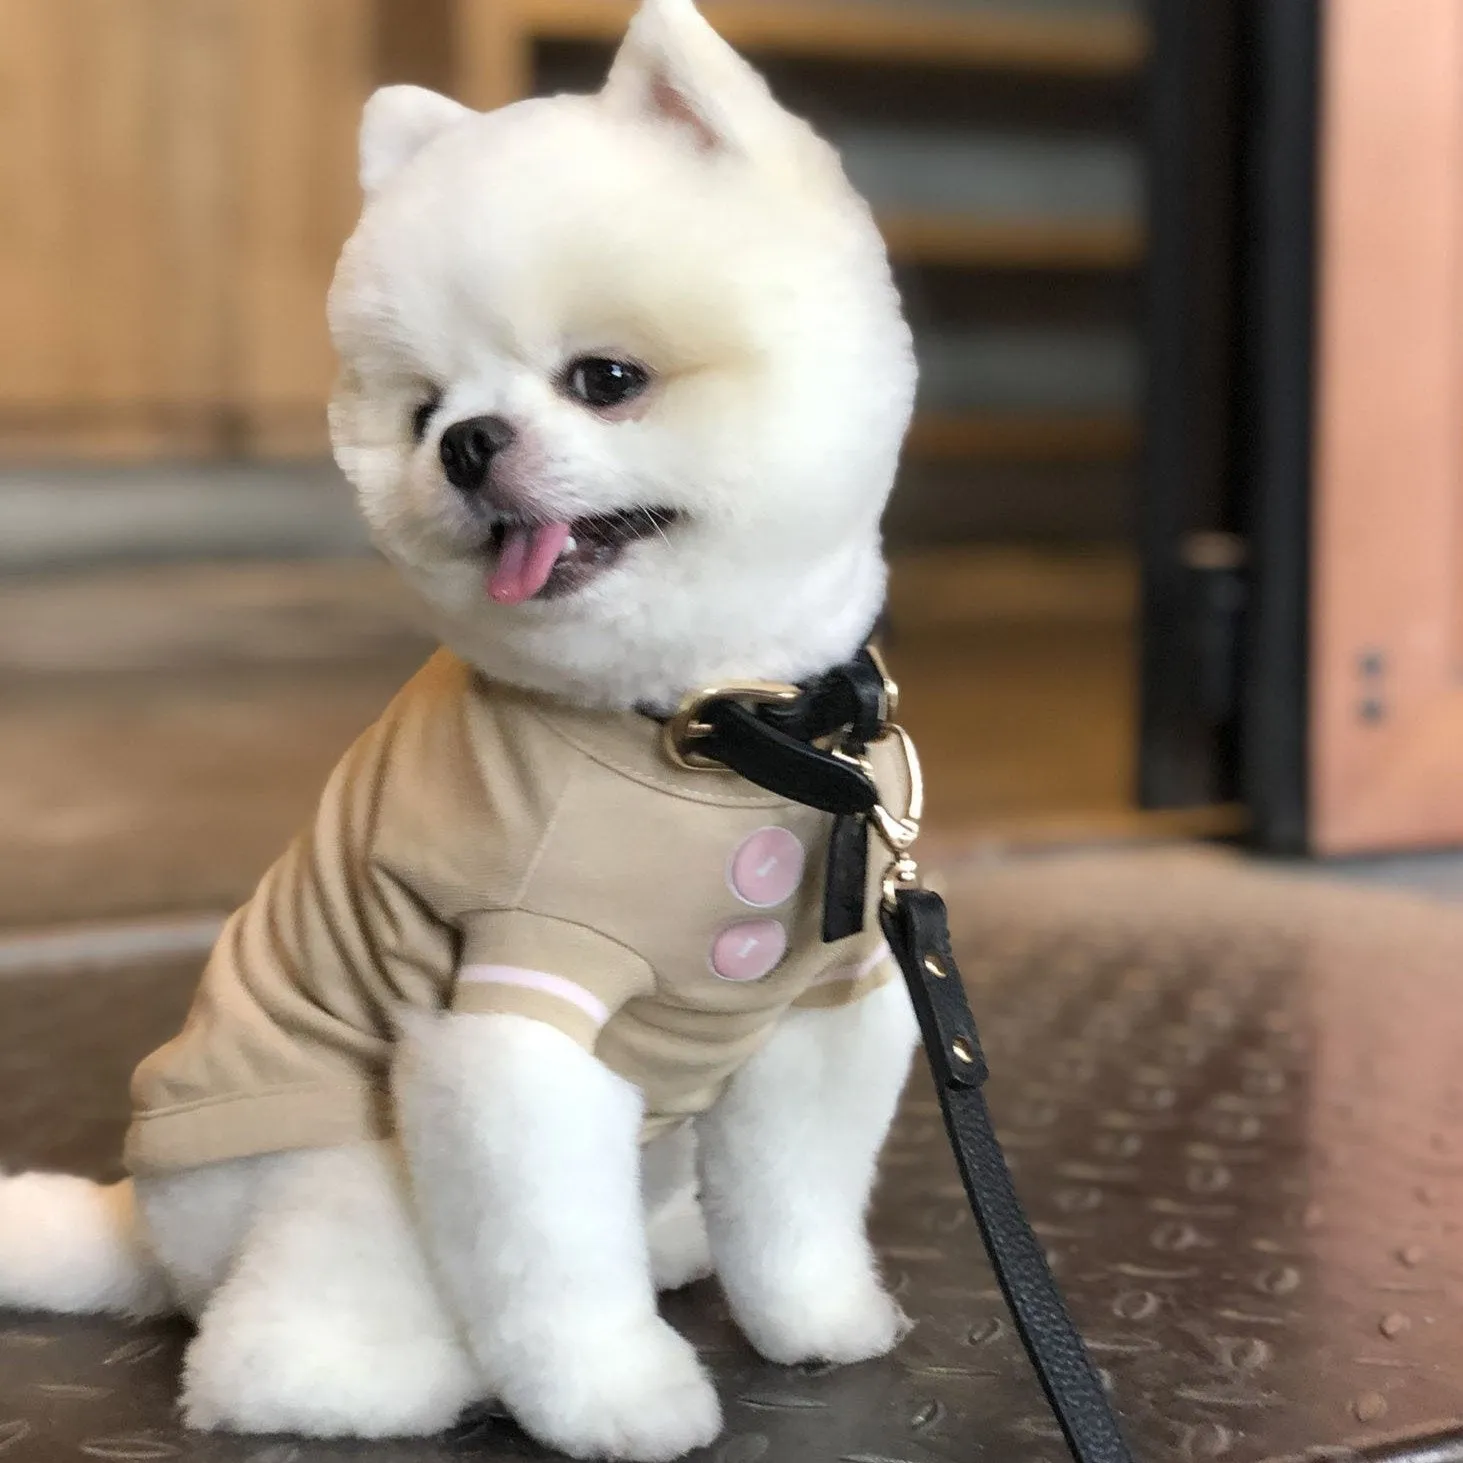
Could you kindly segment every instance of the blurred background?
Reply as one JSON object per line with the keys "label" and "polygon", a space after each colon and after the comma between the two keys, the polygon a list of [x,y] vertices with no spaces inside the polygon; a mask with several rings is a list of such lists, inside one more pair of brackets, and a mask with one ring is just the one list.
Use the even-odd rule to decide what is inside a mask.
{"label": "blurred background", "polygon": [[[933,780],[934,835],[963,849],[1237,834],[1288,853],[1418,847],[1463,840],[1453,680],[1460,385],[1453,336],[1458,284],[1458,84],[1416,70],[1454,44],[1451,0],[1421,0],[1389,34],[1390,68],[1363,64],[1377,5],[1338,0],[1327,90],[1314,5],[1118,0],[706,0],[707,15],[768,74],[777,94],[835,139],[882,221],[919,339],[923,390],[891,516],[893,655]],[[334,368],[322,317],[328,274],[358,206],[353,149],[360,104],[379,83],[417,81],[486,107],[537,91],[596,87],[632,5],[605,0],[0,0],[0,321],[0,927],[230,906],[309,807],[326,769],[427,649],[409,604],[370,552],[326,445],[323,409]],[[1385,520],[1417,510],[1383,545],[1368,494],[1385,493]],[[1413,305],[1377,284],[1412,280]]]}

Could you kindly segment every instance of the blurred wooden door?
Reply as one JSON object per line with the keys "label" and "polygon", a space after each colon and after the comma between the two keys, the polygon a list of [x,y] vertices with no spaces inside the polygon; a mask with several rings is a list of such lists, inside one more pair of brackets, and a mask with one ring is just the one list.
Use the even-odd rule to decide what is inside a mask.
{"label": "blurred wooden door", "polygon": [[1329,0],[1323,9],[1319,189],[1310,715],[1310,844],[1322,854],[1463,843],[1463,3],[1453,0]]}

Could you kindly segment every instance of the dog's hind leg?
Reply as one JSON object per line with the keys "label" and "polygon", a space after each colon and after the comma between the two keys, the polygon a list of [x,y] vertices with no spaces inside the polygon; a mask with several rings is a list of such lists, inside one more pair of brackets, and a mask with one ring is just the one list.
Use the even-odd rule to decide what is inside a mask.
{"label": "dog's hind leg", "polygon": [[694,1127],[688,1122],[650,1143],[642,1152],[642,1196],[653,1280],[657,1291],[676,1290],[711,1275],[712,1269],[708,1238],[699,1200]]}
{"label": "dog's hind leg", "polygon": [[288,1432],[318,1437],[427,1435],[450,1425],[481,1392],[449,1311],[442,1303],[414,1231],[404,1176],[395,1149],[383,1143],[284,1155],[264,1185],[231,1268],[203,1307],[197,1336],[187,1352],[182,1403],[189,1426],[240,1432]]}

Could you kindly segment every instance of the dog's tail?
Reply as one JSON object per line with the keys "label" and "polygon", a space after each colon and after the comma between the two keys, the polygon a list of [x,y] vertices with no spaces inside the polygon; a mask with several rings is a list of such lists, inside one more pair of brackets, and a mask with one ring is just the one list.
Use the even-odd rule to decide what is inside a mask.
{"label": "dog's tail", "polygon": [[136,1317],[162,1314],[174,1309],[165,1280],[142,1235],[131,1181],[104,1186],[70,1175],[34,1172],[0,1177],[0,1307],[67,1313],[120,1313]]}

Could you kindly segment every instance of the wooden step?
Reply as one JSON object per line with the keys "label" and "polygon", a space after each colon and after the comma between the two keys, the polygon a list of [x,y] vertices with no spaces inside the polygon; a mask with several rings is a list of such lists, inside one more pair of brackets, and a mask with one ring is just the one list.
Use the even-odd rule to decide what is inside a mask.
{"label": "wooden step", "polygon": [[[1147,53],[1147,28],[1135,17],[1002,13],[953,6],[882,3],[860,0],[705,0],[701,10],[724,38],[739,49],[795,55],[1067,75],[1126,75],[1139,69]],[[511,10],[520,28],[540,38],[617,42],[637,6],[629,0],[496,0],[501,9]]]}
{"label": "wooden step", "polygon": [[941,461],[976,459],[1029,462],[1120,461],[1133,455],[1138,443],[1138,423],[1126,413],[1016,412],[971,412],[923,412],[916,418],[908,438],[906,453],[914,461]]}
{"label": "wooden step", "polygon": [[880,217],[880,225],[894,261],[914,265],[1001,269],[1131,270],[1141,263],[1144,250],[1144,232],[1136,222],[1127,220],[997,219],[955,215],[895,213]]}

